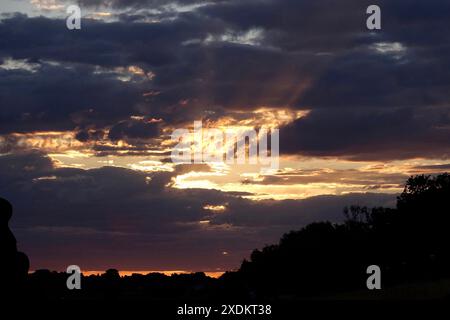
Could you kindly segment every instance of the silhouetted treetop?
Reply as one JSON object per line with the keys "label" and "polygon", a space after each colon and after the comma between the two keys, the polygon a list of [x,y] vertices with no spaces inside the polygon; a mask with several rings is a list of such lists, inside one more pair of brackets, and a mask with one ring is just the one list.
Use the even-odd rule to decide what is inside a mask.
{"label": "silhouetted treetop", "polygon": [[385,284],[391,284],[413,279],[431,279],[437,277],[450,276],[450,175],[446,173],[435,176],[419,175],[408,179],[403,192],[398,196],[396,208],[350,206],[344,209],[345,221],[339,225],[328,222],[311,223],[298,231],[291,231],[283,236],[278,245],[267,246],[261,250],[254,250],[249,261],[244,261],[239,272],[243,275],[244,282],[263,296],[284,294],[307,295],[330,293],[351,289],[364,289],[366,276],[365,271],[369,265],[375,264],[381,267]]}

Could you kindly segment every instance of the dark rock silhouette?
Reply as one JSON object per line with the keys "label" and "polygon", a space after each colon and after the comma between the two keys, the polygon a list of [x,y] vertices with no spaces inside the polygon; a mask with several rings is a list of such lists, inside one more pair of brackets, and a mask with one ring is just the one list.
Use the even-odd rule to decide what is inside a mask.
{"label": "dark rock silhouette", "polygon": [[0,197],[0,254],[1,258],[0,269],[0,276],[2,280],[2,290],[10,294],[19,294],[23,287],[27,278],[29,266],[29,259],[25,254],[17,250],[17,243],[15,238],[9,227],[8,223],[12,216],[13,210],[12,205],[6,200]]}

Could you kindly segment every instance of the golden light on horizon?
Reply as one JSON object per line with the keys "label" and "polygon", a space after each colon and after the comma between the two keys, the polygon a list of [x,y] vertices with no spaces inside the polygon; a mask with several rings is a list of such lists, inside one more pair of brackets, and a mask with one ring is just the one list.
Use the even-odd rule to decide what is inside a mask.
{"label": "golden light on horizon", "polygon": [[216,213],[220,213],[225,211],[226,210],[226,206],[224,205],[206,205],[202,208]]}
{"label": "golden light on horizon", "polygon": [[[166,275],[166,276],[170,276],[178,274],[190,274],[195,271],[177,270],[118,270],[120,277],[131,276],[134,274],[138,274],[145,275],[153,273],[158,273]],[[98,275],[104,274],[106,272],[99,270],[82,270],[82,274],[85,276]],[[222,271],[202,271],[209,277],[214,278],[218,278],[225,273]],[[28,272],[32,273],[33,271]]]}
{"label": "golden light on horizon", "polygon": [[154,160],[144,160],[136,163],[130,164],[129,165],[130,168],[134,170],[140,171],[151,172],[156,172],[167,171],[169,172],[174,171],[173,165],[169,163],[164,163],[160,161]]}

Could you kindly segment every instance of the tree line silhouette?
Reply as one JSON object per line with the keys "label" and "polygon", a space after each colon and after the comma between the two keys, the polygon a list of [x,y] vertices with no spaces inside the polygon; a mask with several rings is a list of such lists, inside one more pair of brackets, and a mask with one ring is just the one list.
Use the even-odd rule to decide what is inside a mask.
{"label": "tree line silhouette", "polygon": [[129,299],[220,301],[228,298],[245,300],[266,299],[273,300],[333,296],[339,293],[366,290],[367,268],[370,264],[381,267],[383,288],[424,281],[438,281],[450,278],[450,235],[449,231],[450,209],[450,175],[446,173],[435,176],[420,175],[409,178],[401,195],[397,197],[396,208],[350,206],[344,209],[345,219],[343,223],[318,222],[312,223],[297,231],[292,231],[282,236],[280,242],[252,252],[249,260],[244,260],[238,271],[228,272],[218,279],[209,278],[203,273],[183,274],[168,276],[156,273],[145,275],[136,274],[121,278],[117,270],[111,269],[100,275],[82,276],[82,290],[68,290],[66,286],[67,273],[62,272],[52,272],[48,270],[39,270],[27,276],[28,260],[24,254],[18,253],[14,238],[7,225],[12,209],[4,199],[0,201],[2,221],[1,247],[3,259],[1,277],[9,281],[9,286],[27,296],[50,299]]}
{"label": "tree line silhouette", "polygon": [[408,178],[403,192],[398,196],[396,208],[372,208],[353,206],[344,209],[346,220],[341,225],[328,222],[311,223],[299,231],[293,231],[283,236],[278,245],[267,246],[261,250],[254,250],[249,261],[244,261],[239,272],[248,284],[263,296],[297,295],[302,296],[321,295],[365,288],[367,276],[366,269],[369,265],[378,265],[381,269],[384,286],[438,279],[450,276],[450,235],[449,231],[450,209],[450,175],[442,174],[435,177],[423,175]]}

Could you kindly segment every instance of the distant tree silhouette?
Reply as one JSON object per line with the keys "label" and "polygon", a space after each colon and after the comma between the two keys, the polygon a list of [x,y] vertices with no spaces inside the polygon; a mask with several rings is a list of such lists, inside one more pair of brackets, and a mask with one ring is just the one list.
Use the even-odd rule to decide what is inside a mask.
{"label": "distant tree silhouette", "polygon": [[418,280],[433,279],[450,276],[450,235],[449,231],[450,209],[450,176],[446,173],[434,177],[423,175],[412,177],[407,180],[404,190],[397,200],[397,208],[372,208],[353,206],[344,209],[345,222],[341,224],[333,224],[329,222],[312,223],[299,231],[294,231],[284,235],[278,245],[271,245],[252,253],[249,261],[244,260],[239,271],[247,284],[257,292],[259,296],[268,297],[288,295],[305,296],[327,294],[353,289],[365,289],[366,267],[372,264],[378,264],[383,271],[383,282],[387,285]]}
{"label": "distant tree silhouette", "polygon": [[120,279],[120,275],[118,270],[116,269],[109,269],[101,276],[104,278],[110,281],[115,281],[119,279]]}

